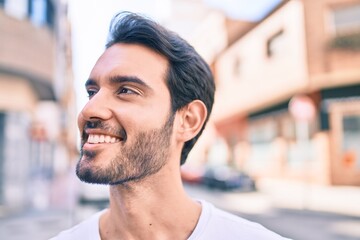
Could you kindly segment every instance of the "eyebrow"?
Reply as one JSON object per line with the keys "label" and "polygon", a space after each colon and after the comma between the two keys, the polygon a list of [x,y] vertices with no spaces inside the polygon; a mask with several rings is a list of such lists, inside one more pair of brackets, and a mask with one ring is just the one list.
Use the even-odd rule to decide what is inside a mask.
{"label": "eyebrow", "polygon": [[[152,91],[153,91],[153,89],[141,79],[135,76],[126,76],[116,75],[109,78],[111,84],[128,83],[134,83],[143,86],[148,89]],[[85,87],[92,86],[96,86],[98,85],[96,80],[92,79],[88,79],[85,83]]]}
{"label": "eyebrow", "polygon": [[91,86],[95,86],[93,85],[97,86],[98,85],[96,81],[92,79],[88,79],[85,83],[85,87]]}
{"label": "eyebrow", "polygon": [[110,77],[110,82],[111,84],[128,83],[134,83],[143,86],[148,89],[152,90],[152,88],[142,80],[139,78],[135,76],[128,76],[117,75]]}

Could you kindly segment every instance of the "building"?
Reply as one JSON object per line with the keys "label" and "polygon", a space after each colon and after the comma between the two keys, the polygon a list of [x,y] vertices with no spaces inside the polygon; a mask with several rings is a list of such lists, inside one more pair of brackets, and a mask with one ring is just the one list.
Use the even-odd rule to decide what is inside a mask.
{"label": "building", "polygon": [[0,87],[0,203],[0,215],[16,210],[32,207],[44,208],[49,205],[50,199],[49,185],[54,175],[66,167],[70,158],[73,157],[75,145],[74,117],[74,99],[70,56],[69,31],[66,16],[66,6],[65,1],[35,0],[1,0],[0,5]]}
{"label": "building", "polygon": [[[161,23],[168,28],[176,32],[190,43],[211,67],[215,73],[215,64],[219,55],[227,49],[229,45],[233,43],[237,39],[254,26],[254,22],[230,19],[220,10],[212,7],[206,4],[201,0],[172,0],[170,6],[170,13],[168,17],[164,19]],[[193,171],[197,172],[198,168],[202,168],[209,158],[208,153],[211,146],[216,140],[216,132],[212,120],[207,125],[206,129],[190,153],[185,167],[189,171]]]}
{"label": "building", "polygon": [[[247,171],[254,176],[261,177],[291,178],[325,184],[360,185],[360,31],[360,2],[356,0],[292,0],[283,2],[266,17],[254,26],[218,56],[214,65],[217,82],[217,93],[213,119],[218,135],[225,140],[230,151],[228,163]],[[289,111],[289,103],[291,99],[300,94],[313,101],[316,111],[314,118],[307,122],[296,121]]]}

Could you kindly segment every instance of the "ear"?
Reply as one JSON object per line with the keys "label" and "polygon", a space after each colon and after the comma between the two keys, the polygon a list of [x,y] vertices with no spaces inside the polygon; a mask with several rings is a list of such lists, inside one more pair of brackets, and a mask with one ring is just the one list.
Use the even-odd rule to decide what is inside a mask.
{"label": "ear", "polygon": [[207,109],[205,105],[202,101],[198,100],[194,100],[188,104],[178,111],[177,116],[177,122],[176,120],[177,127],[176,131],[178,140],[182,142],[186,142],[196,136],[202,128],[203,125],[207,116]]}

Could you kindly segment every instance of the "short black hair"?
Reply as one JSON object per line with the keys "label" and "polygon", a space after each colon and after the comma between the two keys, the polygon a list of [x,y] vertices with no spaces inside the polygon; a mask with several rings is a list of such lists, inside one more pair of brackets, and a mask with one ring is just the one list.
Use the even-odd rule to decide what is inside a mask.
{"label": "short black hair", "polygon": [[165,57],[169,63],[169,67],[167,71],[166,81],[171,97],[171,109],[173,113],[195,100],[201,100],[206,106],[208,114],[201,130],[194,138],[186,142],[182,150],[180,164],[184,164],[188,154],[203,131],[208,120],[211,112],[214,100],[215,85],[212,73],[208,65],[192,46],[177,34],[168,30],[154,21],[144,16],[129,12],[121,12],[113,17],[110,26],[108,40],[105,47],[108,48],[115,44],[120,43],[139,44],[149,48]]}

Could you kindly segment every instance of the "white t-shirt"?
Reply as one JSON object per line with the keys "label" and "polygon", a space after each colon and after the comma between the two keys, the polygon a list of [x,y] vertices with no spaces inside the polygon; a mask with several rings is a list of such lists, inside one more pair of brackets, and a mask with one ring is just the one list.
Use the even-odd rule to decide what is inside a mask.
{"label": "white t-shirt", "polygon": [[[205,201],[201,200],[202,210],[199,220],[193,232],[187,240],[216,240],[220,239],[233,240],[241,239],[242,240],[283,240],[287,239],[267,229],[261,225],[244,219],[219,209],[215,207],[211,204]],[[101,240],[99,232],[99,219],[103,211],[97,213],[90,218],[71,228],[62,232],[50,240]]]}

